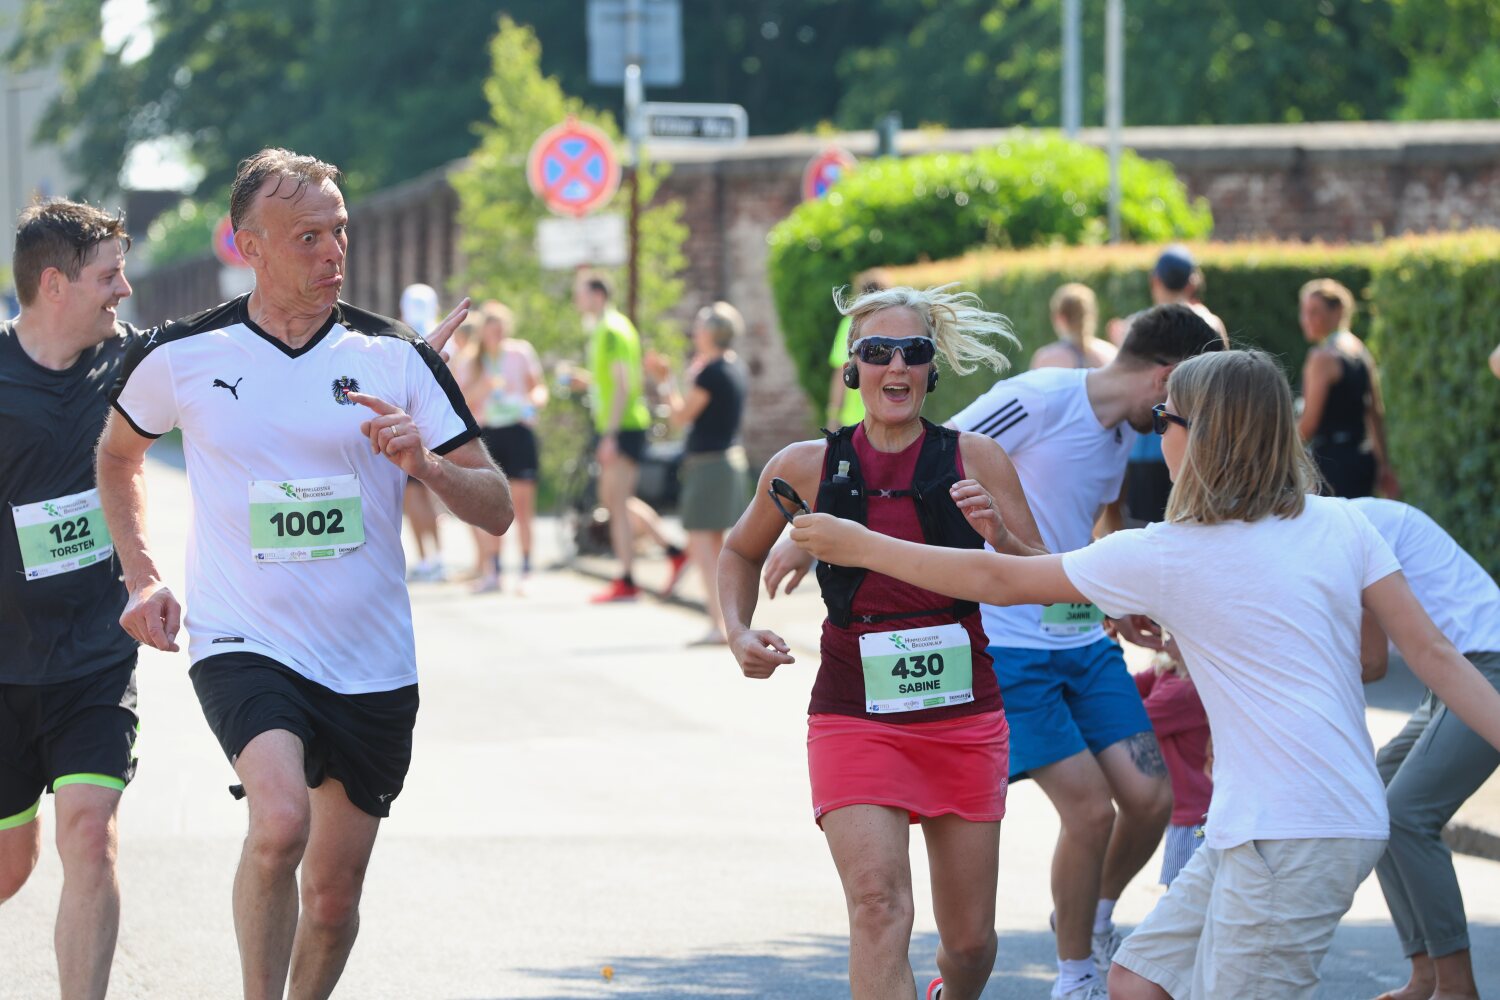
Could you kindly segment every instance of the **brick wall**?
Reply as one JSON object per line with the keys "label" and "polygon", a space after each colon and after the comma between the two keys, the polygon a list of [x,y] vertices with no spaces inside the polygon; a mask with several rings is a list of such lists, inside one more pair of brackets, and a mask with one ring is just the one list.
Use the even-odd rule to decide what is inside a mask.
{"label": "brick wall", "polygon": [[[1433,123],[1368,123],[1125,129],[1124,144],[1144,156],[1172,162],[1192,194],[1207,197],[1214,214],[1218,240],[1259,237],[1367,241],[1401,233],[1500,225],[1500,122],[1437,122]],[[862,157],[874,154],[874,135],[859,132],[826,140],[811,136],[761,137],[732,150],[696,150],[663,155],[675,168],[658,197],[681,199],[688,228],[686,292],[678,317],[686,321],[703,305],[720,298],[734,303],[746,316],[747,334],[740,350],[752,375],[744,437],[753,460],[762,462],[786,443],[810,435],[816,422],[784,349],[767,279],[765,234],[797,205],[805,163],[832,142]],[[357,249],[351,254],[346,297],[376,311],[395,314],[401,287],[418,280],[441,288],[459,268],[457,202],[443,168],[350,206]],[[197,311],[218,300],[217,265],[209,261],[183,263],[136,279],[136,315],[145,323]],[[967,150],[998,141],[1005,132],[990,130],[903,133],[898,146],[902,154]],[[1082,132],[1082,141],[1102,146],[1105,134],[1097,129]]]}

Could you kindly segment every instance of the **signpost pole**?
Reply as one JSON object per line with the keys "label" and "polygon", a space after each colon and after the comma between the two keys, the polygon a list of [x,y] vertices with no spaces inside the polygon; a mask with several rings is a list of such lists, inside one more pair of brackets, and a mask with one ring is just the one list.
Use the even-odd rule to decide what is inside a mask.
{"label": "signpost pole", "polygon": [[1106,124],[1108,133],[1109,183],[1108,221],[1109,243],[1119,243],[1121,239],[1120,201],[1121,197],[1120,165],[1123,112],[1124,47],[1123,36],[1124,13],[1122,0],[1106,0]]}
{"label": "signpost pole", "polygon": [[642,52],[643,0],[627,0],[625,12],[625,67],[624,88],[626,129],[628,141],[629,197],[629,248],[627,290],[627,315],[633,324],[637,322],[639,283],[639,223],[640,205],[639,174],[641,158],[641,133],[640,106],[644,99],[641,69]]}

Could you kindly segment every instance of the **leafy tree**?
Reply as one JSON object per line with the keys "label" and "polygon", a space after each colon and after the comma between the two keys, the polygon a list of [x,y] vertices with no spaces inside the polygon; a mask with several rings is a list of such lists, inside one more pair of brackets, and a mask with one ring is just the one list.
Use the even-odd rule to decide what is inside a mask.
{"label": "leafy tree", "polygon": [[[1391,110],[1404,62],[1391,37],[1391,0],[1258,0],[1158,0],[1126,3],[1125,114],[1131,124],[1204,124],[1382,118]],[[845,53],[840,62],[840,122],[854,128],[886,109],[899,110],[908,123],[937,122],[956,127],[1060,123],[1061,0],[878,0],[890,17],[910,26],[901,37]],[[1102,121],[1104,0],[1085,0],[1082,15],[1085,111],[1087,121]]]}
{"label": "leafy tree", "polygon": [[145,247],[151,264],[158,267],[174,262],[203,256],[206,248],[210,246],[217,223],[228,214],[228,196],[203,200],[187,198],[153,220],[148,228]]}
{"label": "leafy tree", "polygon": [[1404,97],[1397,116],[1408,119],[1500,117],[1500,17],[1500,11],[1491,0],[1393,0],[1396,12],[1394,34],[1401,49],[1410,58],[1411,70],[1401,87]]}
{"label": "leafy tree", "polygon": [[127,150],[136,143],[166,135],[187,135],[194,158],[206,170],[201,190],[224,188],[241,158],[267,145],[282,145],[337,163],[345,172],[345,193],[355,197],[464,155],[473,143],[471,125],[484,117],[483,96],[474,84],[486,70],[485,40],[494,28],[494,14],[487,4],[344,0],[151,0],[153,47],[146,57],[128,64],[102,46],[99,0],[27,0],[9,57],[16,68],[57,58],[63,68],[62,93],[43,118],[39,138],[70,146],[87,192],[97,195],[115,190]]}
{"label": "leafy tree", "polygon": [[[476,299],[500,298],[516,313],[518,335],[533,342],[542,354],[554,360],[583,362],[585,335],[571,301],[572,273],[542,270],[534,249],[537,223],[550,215],[529,189],[524,163],[531,145],[544,130],[570,116],[604,130],[619,145],[619,131],[612,116],[592,110],[577,98],[567,96],[555,78],[542,76],[541,47],[533,30],[504,17],[490,44],[491,70],[482,88],[489,107],[489,121],[479,129],[480,142],[463,168],[450,179],[460,199],[466,269],[460,280],[462,290]],[[678,201],[646,207],[640,214],[640,293],[637,321],[643,337],[665,352],[677,353],[683,345],[681,330],[664,317],[681,300],[683,285],[678,276],[687,263],[681,249],[687,234]],[[547,419],[547,447],[543,449],[544,488],[570,456],[575,459],[585,449],[582,420],[569,420],[560,400]],[[644,165],[640,177],[642,204],[648,203],[668,171],[664,165]],[[607,210],[627,212],[626,192],[623,187]],[[616,273],[615,284],[623,296],[623,275]]]}

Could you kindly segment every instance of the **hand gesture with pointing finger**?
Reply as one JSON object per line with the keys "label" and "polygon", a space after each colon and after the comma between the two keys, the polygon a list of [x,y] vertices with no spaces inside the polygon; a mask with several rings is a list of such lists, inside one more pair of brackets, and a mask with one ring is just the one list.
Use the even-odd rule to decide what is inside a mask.
{"label": "hand gesture with pointing finger", "polygon": [[368,437],[374,452],[381,453],[411,477],[420,480],[428,478],[435,463],[432,456],[423,444],[418,430],[410,415],[398,407],[377,397],[357,392],[349,392],[347,398],[368,408],[376,414],[374,418],[361,422],[360,432]]}

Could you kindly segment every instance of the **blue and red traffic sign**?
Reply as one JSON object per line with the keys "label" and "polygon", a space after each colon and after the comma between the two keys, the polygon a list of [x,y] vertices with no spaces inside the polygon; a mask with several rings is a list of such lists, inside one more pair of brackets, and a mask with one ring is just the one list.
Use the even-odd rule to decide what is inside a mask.
{"label": "blue and red traffic sign", "polygon": [[844,150],[835,147],[827,149],[813,158],[808,164],[803,175],[802,194],[804,200],[813,200],[821,197],[842,177],[855,169],[857,162],[853,156]]}
{"label": "blue and red traffic sign", "polygon": [[214,252],[222,264],[228,267],[245,267],[249,266],[237,249],[234,243],[234,232],[230,216],[226,215],[216,224],[213,235],[212,244]]}
{"label": "blue and red traffic sign", "polygon": [[532,146],[527,158],[527,175],[531,188],[554,213],[581,217],[606,204],[619,188],[621,173],[619,160],[608,137],[601,130],[571,118],[545,131]]}

